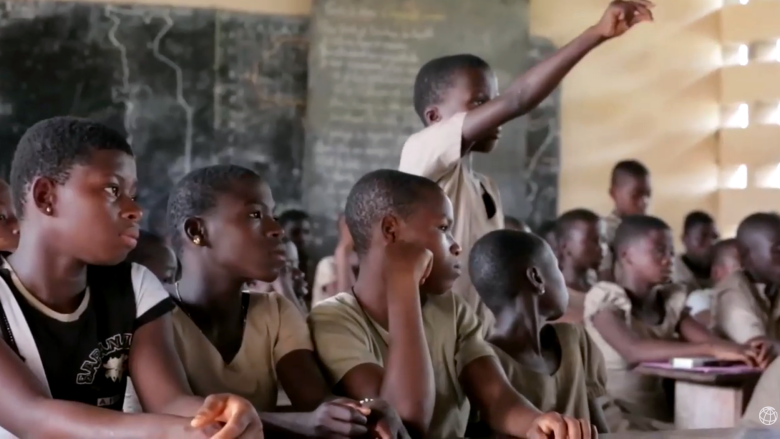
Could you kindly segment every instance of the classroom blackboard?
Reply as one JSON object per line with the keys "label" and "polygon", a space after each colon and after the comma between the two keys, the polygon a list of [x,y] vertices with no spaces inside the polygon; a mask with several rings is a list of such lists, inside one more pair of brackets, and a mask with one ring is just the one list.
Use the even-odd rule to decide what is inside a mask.
{"label": "classroom blackboard", "polygon": [[[320,0],[315,3],[310,33],[311,47],[309,58],[309,91],[307,105],[307,131],[304,184],[305,206],[314,216],[318,235],[324,237],[324,248],[331,246],[336,237],[335,220],[352,185],[363,174],[377,168],[397,168],[402,145],[409,136],[423,127],[413,109],[412,92],[415,75],[422,64],[434,57],[459,53],[473,53],[486,59],[497,73],[500,87],[504,87],[526,66],[528,46],[528,0],[498,0],[484,1],[462,0]],[[519,213],[526,203],[524,197],[510,195],[524,191],[522,172],[526,137],[523,120],[506,125],[498,148],[491,155],[475,158],[475,167],[493,178],[500,185],[506,211]]]}
{"label": "classroom blackboard", "polygon": [[173,183],[191,169],[215,163],[234,163],[248,166],[267,176],[279,205],[300,203],[304,138],[303,125],[306,91],[308,17],[256,15],[201,9],[85,3],[22,1],[0,1],[0,176],[7,177],[15,145],[25,130],[36,121],[57,115],[73,115],[100,120],[125,133],[137,156],[141,202],[147,207],[166,194]]}

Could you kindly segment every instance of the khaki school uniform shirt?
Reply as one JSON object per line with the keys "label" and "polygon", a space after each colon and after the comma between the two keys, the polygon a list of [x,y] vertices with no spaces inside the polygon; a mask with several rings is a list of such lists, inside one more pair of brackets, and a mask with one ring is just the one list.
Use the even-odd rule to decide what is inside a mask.
{"label": "khaki school uniform shirt", "polygon": [[542,412],[553,411],[579,419],[591,419],[588,400],[596,400],[607,395],[606,388],[606,371],[602,354],[581,326],[567,323],[555,323],[550,325],[555,331],[561,347],[561,361],[558,370],[549,375],[525,368],[512,357],[497,347],[493,348],[512,386]]}
{"label": "khaki school uniform shirt", "polygon": [[278,293],[251,294],[243,341],[239,351],[230,364],[225,364],[219,352],[180,308],[174,309],[173,316],[176,349],[181,359],[194,394],[205,397],[211,394],[226,393],[236,394],[250,401],[258,411],[271,411],[277,406],[277,386],[276,365],[279,360],[295,350],[313,350],[308,328],[304,318],[295,306]]}
{"label": "khaki school uniform shirt", "polygon": [[646,323],[632,316],[630,299],[622,286],[609,282],[599,282],[588,292],[585,302],[585,328],[604,356],[607,373],[607,390],[621,408],[631,414],[669,422],[671,413],[667,406],[667,401],[659,378],[635,373],[629,369],[629,364],[612,346],[608,344],[593,325],[593,317],[598,313],[604,311],[612,312],[621,319],[640,337],[653,339],[668,340],[675,338],[677,328],[685,307],[686,293],[684,286],[673,284],[659,287],[665,304],[665,314],[661,323],[656,325]]}
{"label": "khaki school uniform shirt", "polygon": [[712,315],[717,331],[723,335],[738,343],[744,343],[756,337],[764,336],[780,341],[780,295],[776,294],[772,299],[765,293],[766,285],[752,283],[743,270],[738,270],[716,285],[712,307]]}
{"label": "khaki school uniform shirt", "polygon": [[[462,129],[466,113],[459,113],[449,119],[436,123],[413,135],[405,142],[401,155],[399,171],[426,177],[436,182],[450,199],[453,205],[454,215],[453,236],[463,249],[460,255],[461,265],[467,268],[470,250],[476,241],[488,232],[504,228],[504,216],[498,187],[491,179],[472,170],[469,156],[461,157],[462,143]],[[471,283],[468,270],[464,271],[453,287],[453,291],[464,298],[469,305],[476,311],[485,332],[489,331],[495,321],[493,315],[482,303],[478,294]],[[488,219],[483,196],[486,192],[493,199],[496,209],[495,215]]]}
{"label": "khaki school uniform shirt", "polygon": [[613,268],[614,260],[614,256],[612,247],[614,240],[616,231],[622,220],[614,210],[607,216],[603,218],[605,235],[604,237],[607,248],[604,254],[599,271],[611,270]]}
{"label": "khaki school uniform shirt", "polygon": [[[460,296],[449,293],[441,296],[429,296],[422,309],[424,329],[432,360],[436,392],[434,412],[430,427],[429,438],[463,437],[469,417],[470,405],[459,380],[462,371],[471,362],[481,357],[496,355],[482,337],[481,326],[475,314]],[[366,315],[352,293],[341,293],[314,306],[308,319],[318,354],[328,373],[332,384],[337,384],[352,369],[363,364],[376,364],[383,367],[388,354],[389,333]]]}
{"label": "khaki school uniform shirt", "polygon": [[[765,428],[780,429],[780,419],[777,418],[777,410],[780,410],[780,359],[776,359],[769,366],[762,375],[756,386],[749,403],[744,412],[740,427],[741,426],[753,428]],[[765,423],[760,422],[763,417]],[[775,422],[769,424],[773,418]],[[765,410],[768,407],[773,410]],[[771,411],[775,412],[774,417]]]}

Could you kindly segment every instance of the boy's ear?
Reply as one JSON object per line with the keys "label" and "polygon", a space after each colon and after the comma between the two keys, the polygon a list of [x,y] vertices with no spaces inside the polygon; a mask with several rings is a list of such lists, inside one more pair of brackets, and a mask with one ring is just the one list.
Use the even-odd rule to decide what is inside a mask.
{"label": "boy's ear", "polygon": [[190,242],[197,246],[208,246],[208,236],[204,221],[200,218],[194,218],[185,219],[183,228],[185,235]]}
{"label": "boy's ear", "polygon": [[530,285],[533,287],[537,294],[541,295],[545,293],[545,288],[544,281],[539,271],[536,267],[533,266],[526,269],[526,276],[528,280]]}
{"label": "boy's ear", "polygon": [[50,215],[54,214],[56,201],[56,194],[57,184],[49,178],[43,177],[34,179],[31,185],[31,194],[32,200],[37,209],[44,213],[46,215]]}
{"label": "boy's ear", "polygon": [[423,116],[427,126],[440,121],[442,117],[440,112],[437,106],[430,106],[425,109]]}
{"label": "boy's ear", "polygon": [[387,215],[383,217],[380,223],[380,229],[383,239],[386,244],[394,243],[399,239],[400,223],[397,217],[393,215]]}

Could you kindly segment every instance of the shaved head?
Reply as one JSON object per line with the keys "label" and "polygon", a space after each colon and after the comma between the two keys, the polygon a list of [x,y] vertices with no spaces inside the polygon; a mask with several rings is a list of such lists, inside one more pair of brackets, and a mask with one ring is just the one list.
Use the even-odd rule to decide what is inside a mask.
{"label": "shaved head", "polygon": [[775,213],[762,213],[751,214],[741,222],[738,228],[736,240],[743,266],[758,282],[767,283],[780,283],[780,216]]}

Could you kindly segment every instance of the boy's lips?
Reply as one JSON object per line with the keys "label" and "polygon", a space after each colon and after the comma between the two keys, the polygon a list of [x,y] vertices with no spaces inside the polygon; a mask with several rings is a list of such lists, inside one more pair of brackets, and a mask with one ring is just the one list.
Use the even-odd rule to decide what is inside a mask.
{"label": "boy's lips", "polygon": [[137,246],[140,235],[139,231],[136,229],[132,229],[127,231],[126,231],[120,235],[120,237],[124,243],[129,247],[133,248]]}

